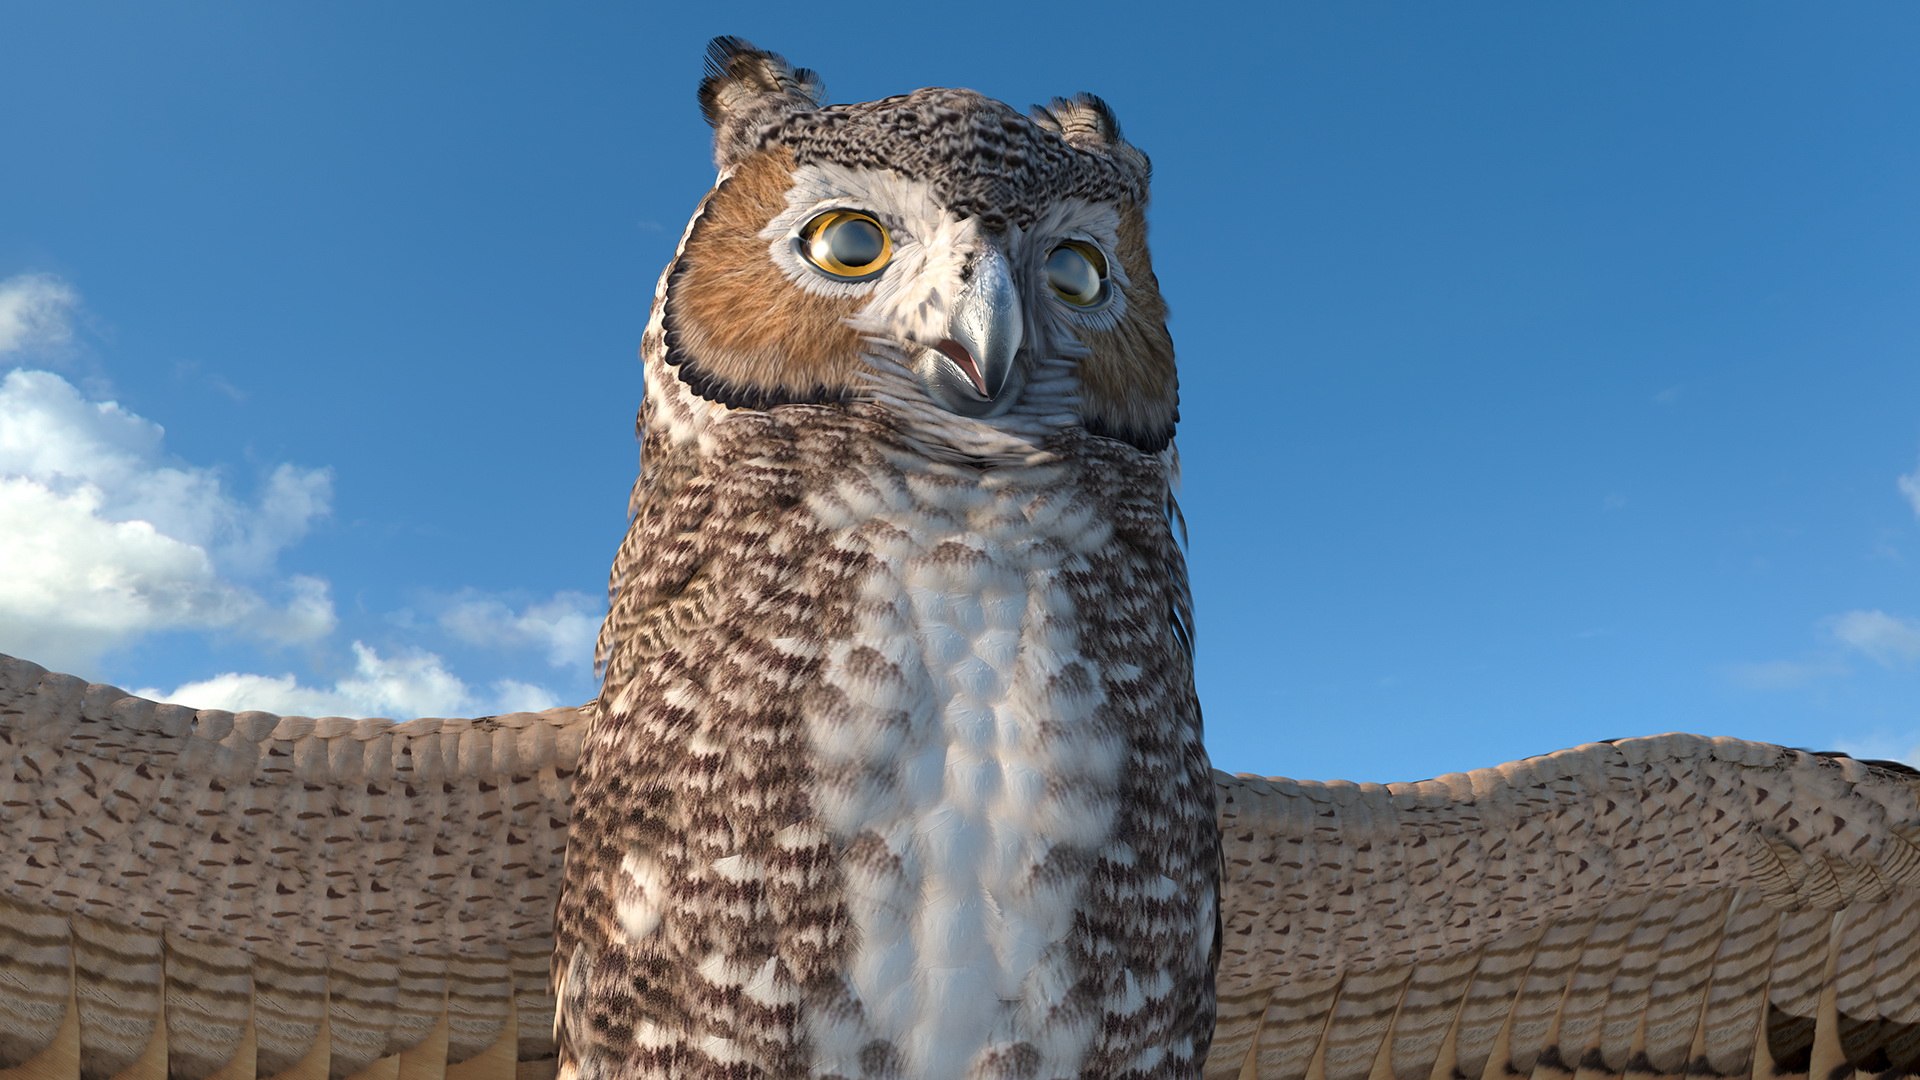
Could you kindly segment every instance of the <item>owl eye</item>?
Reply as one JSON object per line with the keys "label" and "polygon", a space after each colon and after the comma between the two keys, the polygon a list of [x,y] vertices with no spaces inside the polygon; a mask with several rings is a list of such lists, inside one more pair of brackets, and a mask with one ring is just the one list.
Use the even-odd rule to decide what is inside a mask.
{"label": "owl eye", "polygon": [[815,267],[834,277],[857,280],[872,276],[884,268],[891,256],[891,241],[886,229],[870,215],[850,210],[832,210],[821,214],[809,221],[800,233],[800,250]]}
{"label": "owl eye", "polygon": [[1106,297],[1108,271],[1106,260],[1097,247],[1081,241],[1066,241],[1056,247],[1046,260],[1044,268],[1048,282],[1057,295],[1070,304],[1080,307],[1093,307]]}

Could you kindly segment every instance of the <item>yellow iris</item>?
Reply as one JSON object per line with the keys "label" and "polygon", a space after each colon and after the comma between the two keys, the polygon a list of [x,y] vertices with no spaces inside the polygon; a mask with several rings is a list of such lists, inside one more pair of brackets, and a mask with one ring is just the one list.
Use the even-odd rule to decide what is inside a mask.
{"label": "yellow iris", "polygon": [[883,268],[891,258],[891,241],[886,229],[873,216],[853,210],[830,210],[812,219],[801,232],[801,250],[812,264],[832,276],[858,280],[873,275]]}

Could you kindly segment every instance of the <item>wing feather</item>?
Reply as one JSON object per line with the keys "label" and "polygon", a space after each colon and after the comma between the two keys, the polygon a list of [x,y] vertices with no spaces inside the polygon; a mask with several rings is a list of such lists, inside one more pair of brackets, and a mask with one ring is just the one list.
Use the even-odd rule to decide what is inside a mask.
{"label": "wing feather", "polygon": [[[1920,1071],[1920,785],[1892,768],[1757,744],[1677,735],[1601,744],[1416,784],[1370,785],[1219,776],[1225,879],[1219,1021],[1208,1075],[1343,1080],[1588,1080],[1624,1076],[1809,1076]],[[0,1080],[166,1075],[177,1080],[245,1080],[274,1075],[322,1080],[542,1080],[552,1074],[551,915],[586,710],[402,723],[232,714],[159,705],[0,657],[0,846],[16,869],[0,886]]]}
{"label": "wing feather", "polygon": [[1349,974],[1342,982],[1337,1003],[1329,1019],[1320,1047],[1319,1074],[1330,1080],[1365,1080],[1373,1073],[1405,991],[1410,971],[1404,968],[1383,968]]}
{"label": "wing feather", "polygon": [[[1445,960],[1412,968],[1393,1026],[1386,1065],[1388,1073],[1397,1080],[1425,1080],[1459,1018],[1480,957],[1474,953],[1463,953]],[[1449,1055],[1457,1053],[1457,1046],[1446,1050]]]}
{"label": "wing feather", "polygon": [[383,721],[239,714],[158,704],[0,656],[0,850],[16,869],[0,882],[0,1080],[74,1080],[97,1077],[245,1080],[272,1075],[319,1080],[538,1080],[554,1072],[546,971],[554,900],[585,711],[565,710],[464,720]]}
{"label": "wing feather", "polygon": [[1706,1001],[1696,1040],[1698,1051],[1694,1056],[1712,1076],[1734,1076],[1747,1068],[1755,1047],[1754,1032],[1759,1029],[1770,962],[1782,913],[1763,903],[1756,893],[1736,893],[1728,898],[1728,911],[1713,962]]}
{"label": "wing feather", "polygon": [[1409,785],[1317,784],[1276,778],[1218,777],[1224,845],[1222,1009],[1210,1077],[1593,1079],[1628,1076],[1814,1076],[1910,1069],[1920,1048],[1920,857],[1920,780],[1900,768],[1734,740],[1671,735],[1590,746]]}
{"label": "wing feather", "polygon": [[[1652,972],[1632,1054],[1645,1060],[1646,1071],[1663,1076],[1681,1076],[1697,1053],[1700,1019],[1711,983],[1712,962],[1725,931],[1732,894],[1722,892],[1697,903],[1687,903],[1675,897],[1665,901],[1675,907],[1664,942],[1642,944],[1640,951]],[[1615,1064],[1624,1070],[1627,1062]]]}
{"label": "wing feather", "polygon": [[[1505,942],[1490,943],[1478,950],[1474,975],[1461,1002],[1459,1015],[1451,1039],[1452,1075],[1477,1078],[1485,1074],[1505,1034],[1514,999],[1540,947],[1543,934],[1536,933]],[[1401,1064],[1402,1075],[1419,1075],[1417,1060]]]}
{"label": "wing feather", "polygon": [[239,951],[205,944],[169,931],[162,938],[165,961],[165,1019],[168,1053],[168,1072],[172,1080],[207,1080],[233,1061],[247,1041],[253,991],[251,967]]}

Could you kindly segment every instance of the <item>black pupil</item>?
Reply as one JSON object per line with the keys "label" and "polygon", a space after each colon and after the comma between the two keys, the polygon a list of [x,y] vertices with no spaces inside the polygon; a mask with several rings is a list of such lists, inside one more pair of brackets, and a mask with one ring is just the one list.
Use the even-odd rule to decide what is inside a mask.
{"label": "black pupil", "polygon": [[877,224],[864,219],[850,218],[829,225],[826,238],[833,257],[844,266],[855,268],[866,266],[878,260],[884,251],[884,238]]}
{"label": "black pupil", "polygon": [[1063,294],[1076,299],[1087,300],[1095,296],[1099,288],[1099,278],[1096,269],[1085,256],[1071,248],[1063,247],[1054,251],[1047,260],[1046,270],[1052,284]]}

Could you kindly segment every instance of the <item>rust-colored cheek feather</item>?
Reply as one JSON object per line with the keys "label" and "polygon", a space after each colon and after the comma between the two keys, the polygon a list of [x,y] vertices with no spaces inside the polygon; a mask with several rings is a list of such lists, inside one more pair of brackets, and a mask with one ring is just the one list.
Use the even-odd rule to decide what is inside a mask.
{"label": "rust-colored cheek feather", "polygon": [[1146,243],[1146,225],[1142,207],[1130,203],[1120,211],[1117,253],[1130,283],[1124,288],[1125,312],[1112,329],[1082,331],[1082,337],[1093,353],[1082,365],[1083,411],[1086,427],[1096,434],[1121,439],[1149,451],[1164,449],[1171,441],[1178,416],[1177,377],[1172,339],[1166,328],[1167,308],[1154,275]]}
{"label": "rust-colored cheek feather", "polygon": [[665,319],[668,363],[678,367],[681,379],[704,398],[737,407],[761,408],[796,402],[822,403],[844,400],[859,368],[860,339],[845,321],[856,309],[858,300],[820,294],[794,285],[768,256],[769,241],[759,234],[784,207],[794,163],[784,148],[746,157],[710,197],[673,271]]}

